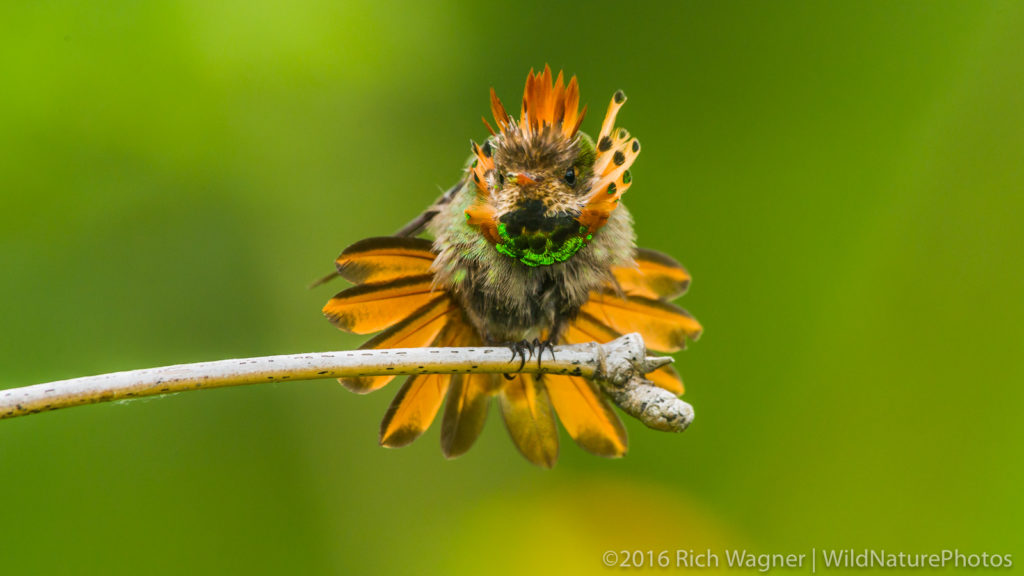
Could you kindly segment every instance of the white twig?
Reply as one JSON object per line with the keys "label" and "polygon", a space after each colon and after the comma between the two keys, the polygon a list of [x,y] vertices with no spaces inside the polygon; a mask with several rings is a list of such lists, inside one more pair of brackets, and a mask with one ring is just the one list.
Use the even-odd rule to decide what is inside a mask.
{"label": "white twig", "polygon": [[640,334],[628,334],[605,344],[595,343],[555,347],[551,358],[527,361],[520,370],[520,360],[511,358],[510,349],[502,347],[381,349],[284,355],[187,364],[98,375],[4,390],[0,390],[0,420],[75,406],[202,389],[252,384],[343,377],[432,373],[544,373],[576,375],[597,380],[616,404],[649,427],[666,431],[683,431],[693,419],[692,407],[669,392],[652,385],[643,375],[672,361],[671,357],[649,357]]}

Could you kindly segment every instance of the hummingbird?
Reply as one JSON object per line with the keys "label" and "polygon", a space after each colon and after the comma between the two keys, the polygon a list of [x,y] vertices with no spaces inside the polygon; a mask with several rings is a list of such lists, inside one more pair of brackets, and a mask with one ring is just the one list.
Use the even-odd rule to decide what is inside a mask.
{"label": "hummingbird", "polygon": [[[540,73],[528,73],[518,119],[509,114],[492,87],[489,101],[495,124],[482,119],[490,135],[480,144],[471,141],[471,155],[458,182],[395,235],[364,239],[346,248],[336,260],[337,273],[354,285],[329,299],[322,312],[338,328],[356,334],[378,333],[360,349],[436,346],[507,346],[522,362],[556,344],[606,342],[630,332],[640,332],[650,349],[674,353],[701,335],[702,327],[689,313],[670,302],[688,289],[691,275],[670,256],[636,246],[632,217],[620,200],[633,184],[631,168],[641,149],[639,141],[615,122],[627,96],[620,90],[613,95],[595,141],[580,129],[588,107],[580,108],[579,84],[575,75],[566,83],[561,71],[553,81],[549,65]],[[618,458],[627,452],[627,431],[597,384],[579,376],[547,374],[420,374],[408,376],[384,416],[378,441],[385,447],[407,446],[428,428],[444,405],[441,427],[441,452],[450,459],[466,453],[481,433],[493,397],[497,399],[506,426],[516,448],[532,463],[549,469],[557,462],[559,445],[556,417],[576,444],[595,455]],[[340,378],[342,384],[355,393],[370,393],[388,384],[395,376]],[[684,393],[680,376],[670,365],[648,374],[652,383],[678,395]]]}

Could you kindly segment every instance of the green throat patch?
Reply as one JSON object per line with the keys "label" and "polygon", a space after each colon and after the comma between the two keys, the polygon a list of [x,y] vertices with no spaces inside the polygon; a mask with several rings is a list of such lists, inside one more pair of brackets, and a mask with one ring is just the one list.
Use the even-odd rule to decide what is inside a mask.
{"label": "green throat patch", "polygon": [[523,233],[513,236],[509,234],[506,224],[500,223],[497,230],[502,241],[494,246],[499,252],[531,267],[544,266],[566,261],[575,254],[592,238],[592,234],[587,234],[587,229],[581,226],[576,233],[568,233],[564,230],[557,230],[550,232]]}

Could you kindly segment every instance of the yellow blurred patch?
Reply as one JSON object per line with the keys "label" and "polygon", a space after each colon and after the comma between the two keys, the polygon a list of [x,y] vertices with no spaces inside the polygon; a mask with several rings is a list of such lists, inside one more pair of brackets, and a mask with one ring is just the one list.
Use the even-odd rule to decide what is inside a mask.
{"label": "yellow blurred patch", "polygon": [[[470,516],[452,522],[460,528],[447,536],[444,541],[458,544],[449,548],[443,563],[445,573],[478,573],[519,575],[535,573],[570,575],[629,573],[675,573],[686,568],[676,568],[677,550],[700,554],[710,549],[722,557],[719,568],[689,568],[692,572],[710,575],[726,571],[724,549],[741,546],[717,518],[682,492],[662,485],[614,479],[593,480],[576,477],[534,493],[505,493],[481,502]],[[643,567],[605,566],[606,554],[612,552],[620,564],[637,551],[645,558]],[[658,566],[658,555],[665,551],[671,563],[667,568]],[[646,558],[654,558],[653,566]]]}

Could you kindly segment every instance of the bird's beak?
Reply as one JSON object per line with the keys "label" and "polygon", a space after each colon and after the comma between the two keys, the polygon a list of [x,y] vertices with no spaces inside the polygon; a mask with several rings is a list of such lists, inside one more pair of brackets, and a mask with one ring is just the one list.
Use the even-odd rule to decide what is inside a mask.
{"label": "bird's beak", "polygon": [[515,183],[520,186],[530,186],[536,184],[536,180],[524,173],[519,173],[515,175],[514,180]]}

